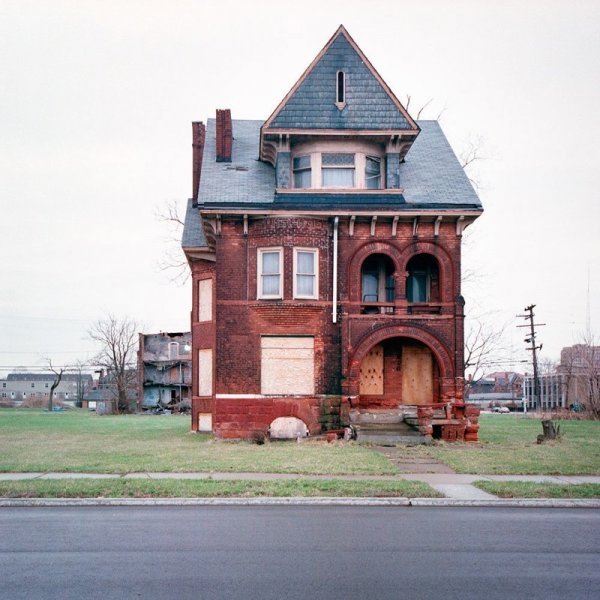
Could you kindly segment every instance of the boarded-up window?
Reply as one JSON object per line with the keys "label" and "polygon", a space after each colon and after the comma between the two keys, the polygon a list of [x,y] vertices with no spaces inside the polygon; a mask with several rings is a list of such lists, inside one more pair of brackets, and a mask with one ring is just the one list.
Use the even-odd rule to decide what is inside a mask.
{"label": "boarded-up window", "polygon": [[212,321],[212,279],[199,280],[198,287],[198,321]]}
{"label": "boarded-up window", "polygon": [[314,337],[280,337],[262,336],[261,341],[261,394],[314,394]]}
{"label": "boarded-up window", "polygon": [[198,353],[198,396],[212,396],[213,365],[212,356],[212,349],[201,349]]}

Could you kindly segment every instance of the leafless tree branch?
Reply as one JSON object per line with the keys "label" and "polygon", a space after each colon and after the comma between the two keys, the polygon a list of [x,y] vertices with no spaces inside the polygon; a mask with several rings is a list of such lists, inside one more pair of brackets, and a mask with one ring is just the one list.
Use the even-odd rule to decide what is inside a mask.
{"label": "leafless tree branch", "polygon": [[125,318],[121,319],[109,314],[106,318],[98,320],[89,331],[89,337],[101,344],[101,349],[94,359],[94,363],[106,369],[108,378],[114,385],[117,403],[116,408],[118,412],[126,411],[130,412],[134,408],[128,397],[128,391],[136,378],[135,365],[135,356],[138,338],[138,325],[136,321]]}

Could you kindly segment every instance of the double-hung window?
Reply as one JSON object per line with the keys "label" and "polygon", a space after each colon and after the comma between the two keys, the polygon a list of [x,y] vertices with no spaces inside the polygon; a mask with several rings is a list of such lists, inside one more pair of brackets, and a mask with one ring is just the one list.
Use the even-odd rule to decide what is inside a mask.
{"label": "double-hung window", "polygon": [[351,188],[355,187],[355,155],[352,153],[322,153],[321,158],[321,165],[322,187],[327,188]]}
{"label": "double-hung window", "polygon": [[282,298],[282,284],[283,280],[282,273],[282,248],[258,249],[258,298],[267,299],[277,299]]}
{"label": "double-hung window", "polygon": [[314,299],[318,298],[318,249],[308,249],[296,248],[294,251],[294,280],[293,285],[295,298]]}
{"label": "double-hung window", "polygon": [[381,159],[376,157],[366,156],[365,171],[365,181],[367,189],[379,189],[381,186]]}
{"label": "double-hung window", "polygon": [[294,157],[293,162],[294,188],[311,188],[311,156],[309,155]]}

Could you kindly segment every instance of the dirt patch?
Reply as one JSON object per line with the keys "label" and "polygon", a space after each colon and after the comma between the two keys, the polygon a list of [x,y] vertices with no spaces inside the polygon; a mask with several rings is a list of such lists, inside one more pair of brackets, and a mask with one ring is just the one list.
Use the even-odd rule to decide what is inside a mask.
{"label": "dirt patch", "polygon": [[407,457],[405,449],[401,447],[374,446],[373,449],[382,454],[398,469],[399,473],[431,473],[452,474],[456,472],[453,469],[443,463],[437,461],[430,457]]}

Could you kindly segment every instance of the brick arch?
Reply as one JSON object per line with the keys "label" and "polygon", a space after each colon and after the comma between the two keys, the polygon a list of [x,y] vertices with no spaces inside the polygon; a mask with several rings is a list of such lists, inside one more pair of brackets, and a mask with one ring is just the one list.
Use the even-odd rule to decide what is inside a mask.
{"label": "brick arch", "polygon": [[392,260],[396,274],[401,272],[403,261],[401,250],[395,245],[391,243],[382,241],[371,241],[359,247],[353,254],[348,263],[346,280],[349,282],[349,300],[360,301],[362,283],[361,278],[361,271],[363,263],[371,254],[382,254],[387,256]]}
{"label": "brick arch", "polygon": [[454,279],[454,264],[452,259],[445,249],[434,243],[421,241],[411,243],[403,248],[399,265],[400,272],[405,273],[407,270],[407,263],[415,256],[421,254],[426,254],[435,258],[438,264],[438,269],[440,281],[440,298],[442,302],[449,302],[453,301]]}
{"label": "brick arch", "polygon": [[440,377],[444,379],[455,379],[455,367],[450,349],[433,334],[421,327],[414,325],[410,326],[391,324],[393,325],[384,325],[364,335],[358,342],[354,351],[350,355],[348,361],[348,379],[351,385],[356,385],[356,389],[349,393],[358,393],[358,382],[360,378],[360,367],[363,359],[372,347],[388,339],[400,337],[409,338],[419,341],[429,348],[435,357],[440,373]]}

